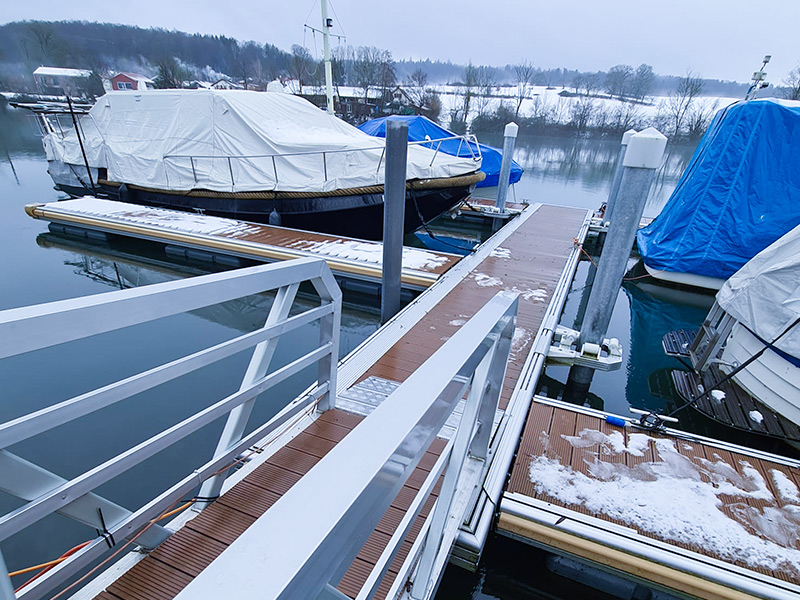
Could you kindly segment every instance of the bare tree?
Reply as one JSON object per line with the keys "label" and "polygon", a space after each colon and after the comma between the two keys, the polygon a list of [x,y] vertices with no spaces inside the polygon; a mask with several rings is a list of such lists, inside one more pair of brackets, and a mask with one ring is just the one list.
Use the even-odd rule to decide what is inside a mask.
{"label": "bare tree", "polygon": [[495,73],[493,67],[483,66],[478,67],[478,77],[477,82],[478,92],[476,99],[478,106],[478,115],[484,115],[491,101],[496,84]]}
{"label": "bare tree", "polygon": [[[460,120],[466,123],[469,116],[471,102],[476,93],[479,77],[479,68],[473,65],[470,60],[464,71],[464,79],[462,87],[462,103],[460,111],[461,117],[454,120]],[[456,117],[460,116],[457,113]]]}
{"label": "bare tree", "polygon": [[344,84],[346,80],[346,50],[343,46],[339,46],[332,49],[331,56],[331,66],[333,85],[336,90],[336,94],[339,95],[339,86]]}
{"label": "bare tree", "polygon": [[313,62],[313,59],[310,53],[305,47],[296,44],[291,47],[292,58],[289,67],[291,77],[297,80],[299,88],[297,92],[302,94],[303,90],[304,80],[306,83],[311,72],[310,68]]}
{"label": "bare tree", "polygon": [[585,94],[588,96],[595,96],[600,89],[600,84],[601,78],[600,73],[585,73],[583,76],[583,83]]}
{"label": "bare tree", "polygon": [[527,60],[523,60],[522,62],[514,66],[516,88],[516,104],[514,116],[518,117],[523,102],[529,95],[535,71],[533,63]]}
{"label": "bare tree", "polygon": [[711,122],[718,108],[718,100],[708,100],[695,103],[690,109],[687,114],[686,125],[687,136],[691,139],[699,139],[704,134]]}
{"label": "bare tree", "polygon": [[630,91],[630,95],[635,99],[643,102],[652,90],[655,80],[655,76],[652,67],[646,64],[641,64],[634,73],[631,80]]}
{"label": "bare tree", "polygon": [[586,130],[595,114],[597,109],[594,98],[586,97],[582,97],[570,105],[570,122],[576,129],[580,133]]}
{"label": "bare tree", "polygon": [[629,86],[633,73],[633,68],[628,65],[616,65],[609,70],[606,76],[605,83],[606,91],[612,96],[622,97],[627,95]]}
{"label": "bare tree", "polygon": [[388,88],[393,85],[396,79],[394,63],[390,52],[371,46],[361,46],[356,51],[356,57],[353,67],[353,82],[355,86],[364,90],[364,99],[367,100],[371,88],[378,87],[382,89],[385,95]]}
{"label": "bare tree", "polygon": [[784,87],[782,91],[782,94],[784,98],[792,100],[800,100],[800,65],[799,65],[790,71],[786,79],[783,80]]}
{"label": "bare tree", "polygon": [[427,89],[425,92],[422,103],[418,109],[419,113],[434,121],[437,121],[441,113],[442,107],[441,99],[438,93],[432,89]]}
{"label": "bare tree", "polygon": [[37,53],[42,61],[51,63],[55,61],[59,44],[58,39],[52,24],[44,22],[30,22],[27,27],[29,35],[33,41]]}
{"label": "bare tree", "polygon": [[679,80],[676,90],[669,95],[666,102],[666,109],[671,125],[673,137],[677,138],[685,127],[687,116],[691,110],[695,100],[703,92],[703,82],[701,78],[688,71],[686,76]]}
{"label": "bare tree", "polygon": [[418,68],[412,72],[405,82],[406,90],[408,94],[415,106],[421,107],[423,103],[427,87],[428,77],[427,73],[422,68]]}
{"label": "bare tree", "polygon": [[538,94],[533,97],[532,108],[530,116],[535,122],[544,125],[548,123],[552,117],[552,109],[547,100],[546,96],[542,94]]}
{"label": "bare tree", "polygon": [[623,132],[633,128],[635,129],[641,120],[642,116],[637,106],[632,103],[625,102],[619,104],[614,110],[611,116],[611,127],[617,131]]}
{"label": "bare tree", "polygon": [[391,52],[387,50],[380,51],[379,74],[379,83],[382,89],[382,93],[384,102],[388,101],[390,93],[390,89],[395,86],[397,77],[396,76],[395,64]]}

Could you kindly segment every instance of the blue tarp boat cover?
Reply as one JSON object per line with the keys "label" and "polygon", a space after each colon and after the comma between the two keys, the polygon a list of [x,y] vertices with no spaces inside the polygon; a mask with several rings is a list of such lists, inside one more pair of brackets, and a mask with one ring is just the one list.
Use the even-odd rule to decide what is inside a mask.
{"label": "blue tarp boat cover", "polygon": [[[440,126],[425,116],[399,116],[383,117],[370,120],[359,126],[361,130],[370,135],[377,137],[386,137],[386,122],[388,118],[405,120],[408,124],[408,141],[423,141],[427,139],[436,140],[456,136],[454,133]],[[502,151],[496,148],[482,144],[478,144],[483,159],[481,170],[486,174],[486,178],[475,187],[493,187],[499,184],[499,175],[502,159]],[[453,139],[442,142],[440,147],[438,143],[430,144],[435,149],[438,145],[440,151],[454,156],[469,157],[477,153],[474,142],[469,144],[457,139]],[[516,162],[512,160],[511,172],[509,180],[510,184],[519,182],[524,169]]]}
{"label": "blue tarp boat cover", "polygon": [[670,199],[654,222],[637,233],[637,240],[640,253],[646,265],[652,269],[695,274],[726,280],[755,255],[800,223],[800,102],[769,99],[759,99],[736,103],[718,112],[701,141]]}

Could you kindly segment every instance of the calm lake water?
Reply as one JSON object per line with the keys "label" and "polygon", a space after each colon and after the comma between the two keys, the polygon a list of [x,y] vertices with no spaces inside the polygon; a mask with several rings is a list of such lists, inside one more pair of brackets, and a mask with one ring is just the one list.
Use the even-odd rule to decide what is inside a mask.
{"label": "calm lake water", "polygon": [[[133,242],[90,244],[49,233],[45,222],[31,219],[23,212],[24,204],[50,202],[65,196],[53,190],[35,127],[28,117],[13,109],[0,110],[0,252],[0,310],[208,273],[208,265],[178,263],[148,244]],[[0,423],[260,326],[272,297],[259,296],[140,327],[0,361]],[[204,372],[108,408],[17,445],[10,450],[67,478],[72,477],[154,434],[236,389],[249,359],[238,355]],[[663,412],[676,405],[667,370],[678,365],[661,353],[660,338],[668,330],[699,325],[713,299],[710,295],[684,296],[679,304],[647,280],[626,283],[620,290],[608,336],[620,338],[625,351],[625,365],[616,372],[596,374],[591,388],[588,405],[626,415],[630,406]],[[606,198],[619,147],[618,141],[520,138],[515,157],[526,170],[514,193],[517,199],[595,209]],[[467,599],[578,598],[586,589],[546,571],[541,553],[503,540],[492,540],[477,575],[449,567],[437,598]],[[133,510],[165,488],[211,453],[222,424],[218,422],[101,488],[98,492]],[[10,571],[50,559],[93,534],[69,519],[53,516],[3,543],[2,550]],[[690,147],[671,146],[644,213],[655,216],[672,191],[694,148]],[[346,305],[343,318],[340,354],[345,355],[379,326],[375,309]],[[260,399],[251,422],[262,423],[314,379],[310,373]],[[574,327],[587,293],[591,263],[582,261],[561,323]],[[284,363],[313,347],[317,333],[311,326],[281,344],[278,353]],[[558,398],[566,378],[567,368],[547,368],[541,391]],[[705,433],[728,435],[712,430],[684,410],[685,426]],[[0,515],[22,503],[0,493]],[[502,140],[486,139],[489,144],[502,145]]]}

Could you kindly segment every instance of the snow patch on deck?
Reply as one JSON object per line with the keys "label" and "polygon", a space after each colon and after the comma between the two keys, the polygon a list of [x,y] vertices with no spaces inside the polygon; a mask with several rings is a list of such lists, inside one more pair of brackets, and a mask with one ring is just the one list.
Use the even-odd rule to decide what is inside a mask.
{"label": "snow patch on deck", "polygon": [[773,468],[770,472],[776,488],[781,499],[787,502],[800,504],[800,492],[794,483],[786,474],[779,470]]}
{"label": "snow patch on deck", "polygon": [[88,196],[81,198],[63,201],[49,205],[50,209],[67,208],[73,213],[104,218],[114,218],[135,223],[184,233],[208,235],[223,235],[227,237],[239,237],[260,231],[260,226],[238,220],[152,207],[147,207],[135,204],[104,200]]}
{"label": "snow patch on deck", "polygon": [[[293,248],[332,258],[336,258],[381,265],[383,256],[383,247],[381,243],[353,240],[333,240],[319,241],[301,240],[289,245]],[[403,247],[402,268],[420,271],[429,271],[447,263],[448,257],[425,250],[415,248]]]}
{"label": "snow patch on deck", "polygon": [[501,279],[482,273],[478,272],[473,275],[474,280],[477,284],[482,287],[494,287],[503,285],[503,281]]}
{"label": "snow patch on deck", "polygon": [[[740,462],[738,470],[717,456],[712,460],[690,458],[679,453],[674,441],[641,434],[630,435],[626,446],[621,432],[605,433],[587,428],[577,436],[562,436],[575,448],[587,449],[585,473],[575,471],[552,455],[547,436],[542,438],[546,454],[532,458],[529,468],[529,476],[538,493],[549,495],[569,505],[578,505],[669,541],[697,546],[724,559],[784,572],[795,578],[800,577],[800,505],[798,489],[782,472],[773,470],[771,474],[780,498],[775,498],[759,471],[745,461]],[[599,460],[596,454],[615,455],[626,453],[641,457],[651,444],[657,452],[658,459],[628,466],[622,462],[613,463]],[[747,502],[760,500],[757,507]]]}

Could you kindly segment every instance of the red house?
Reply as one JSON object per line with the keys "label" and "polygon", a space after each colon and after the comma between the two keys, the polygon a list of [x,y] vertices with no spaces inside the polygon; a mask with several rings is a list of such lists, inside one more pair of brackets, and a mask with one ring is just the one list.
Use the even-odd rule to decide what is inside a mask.
{"label": "red house", "polygon": [[111,78],[111,82],[112,90],[138,90],[153,89],[155,86],[152,80],[142,75],[138,74],[121,72]]}

